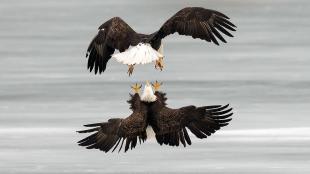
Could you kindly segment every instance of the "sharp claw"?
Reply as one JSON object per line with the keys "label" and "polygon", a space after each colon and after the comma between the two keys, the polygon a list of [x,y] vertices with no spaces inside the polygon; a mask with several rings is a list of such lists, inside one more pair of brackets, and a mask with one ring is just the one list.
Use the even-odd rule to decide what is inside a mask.
{"label": "sharp claw", "polygon": [[127,72],[129,76],[131,76],[133,72],[134,68],[134,65],[128,65],[128,67],[129,67]]}
{"label": "sharp claw", "polygon": [[160,57],[160,59],[159,57],[157,61],[156,59],[155,68],[156,69],[160,69],[158,70],[162,71],[164,66],[163,60],[163,57]]}
{"label": "sharp claw", "polygon": [[155,65],[155,69],[159,69],[158,62],[156,61]]}
{"label": "sharp claw", "polygon": [[160,84],[156,79],[155,83],[151,83],[154,88],[155,91],[159,91],[160,88],[163,83],[161,82]]}
{"label": "sharp claw", "polygon": [[139,92],[142,86],[141,84],[135,83],[132,87],[131,85],[131,89],[136,93],[140,93]]}

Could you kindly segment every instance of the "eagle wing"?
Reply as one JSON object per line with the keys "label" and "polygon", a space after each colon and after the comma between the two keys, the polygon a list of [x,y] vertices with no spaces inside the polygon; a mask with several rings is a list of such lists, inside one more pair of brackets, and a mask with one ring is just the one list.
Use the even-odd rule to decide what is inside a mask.
{"label": "eagle wing", "polygon": [[[93,127],[86,130],[76,131],[79,133],[87,133],[94,132],[93,134],[79,141],[78,144],[81,146],[86,146],[87,149],[100,149],[101,151],[108,152],[113,148],[112,152],[120,145],[119,152],[122,148],[125,140],[126,140],[125,145],[125,153],[130,147],[130,149],[134,148],[139,140],[140,144],[146,140],[147,136],[146,132],[147,122],[147,117],[146,112],[142,112],[138,105],[134,107],[136,108],[130,116],[124,119],[120,118],[109,119],[108,122],[99,123],[83,125],[87,127]],[[132,103],[138,103],[137,100],[140,100],[138,94],[137,94],[132,97]]]}
{"label": "eagle wing", "polygon": [[228,125],[231,120],[232,112],[232,108],[229,108],[229,105],[222,106],[218,105],[214,105],[212,106],[205,106],[201,107],[189,106],[183,107],[179,109],[172,109],[164,106],[155,117],[156,118],[155,123],[152,127],[155,133],[156,140],[160,145],[164,144],[172,146],[178,146],[180,142],[182,143],[185,148],[186,144],[191,145],[191,140],[187,132],[187,128],[197,137],[201,139],[206,138],[222,127]]}
{"label": "eagle wing", "polygon": [[162,26],[153,37],[155,40],[164,38],[165,37],[176,32],[182,35],[186,35],[191,36],[194,38],[199,38],[206,41],[216,43],[214,44],[219,45],[217,38],[221,40],[222,42],[226,43],[226,39],[220,34],[223,33],[228,36],[233,37],[233,35],[228,31],[235,31],[235,25],[229,21],[229,17],[215,10],[205,9],[201,7],[188,7],[179,11],[162,25]]}
{"label": "eagle wing", "polygon": [[114,17],[104,23],[98,28],[99,30],[96,36],[92,40],[89,45],[87,51],[86,56],[88,59],[88,68],[90,72],[94,69],[95,74],[104,72],[106,68],[107,63],[116,49],[121,52],[127,49],[132,44],[132,39],[136,33],[128,24],[118,17]]}

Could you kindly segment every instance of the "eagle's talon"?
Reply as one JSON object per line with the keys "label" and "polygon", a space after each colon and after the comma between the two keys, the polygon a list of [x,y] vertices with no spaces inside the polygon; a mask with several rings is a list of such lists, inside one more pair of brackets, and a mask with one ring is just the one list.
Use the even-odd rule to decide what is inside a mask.
{"label": "eagle's talon", "polygon": [[155,65],[155,69],[160,69],[160,71],[162,71],[164,67],[163,57],[159,57],[157,61],[156,59]]}
{"label": "eagle's talon", "polygon": [[141,84],[137,84],[137,83],[133,85],[132,84],[131,88],[134,92],[135,93],[139,93],[142,86]]}
{"label": "eagle's talon", "polygon": [[128,65],[128,71],[127,72],[129,76],[131,76],[133,72],[134,68],[134,65]]}
{"label": "eagle's talon", "polygon": [[152,85],[154,89],[154,91],[159,91],[160,88],[163,83],[161,81],[160,84],[157,80],[154,84],[153,82]]}

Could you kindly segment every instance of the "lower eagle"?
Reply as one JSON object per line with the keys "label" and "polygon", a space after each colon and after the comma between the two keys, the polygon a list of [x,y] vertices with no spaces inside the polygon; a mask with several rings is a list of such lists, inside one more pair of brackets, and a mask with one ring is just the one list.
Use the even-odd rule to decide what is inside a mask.
{"label": "lower eagle", "polygon": [[[229,17],[222,13],[217,11],[200,7],[186,7],[178,12],[170,18],[161,26],[159,30],[151,34],[144,34],[135,32],[128,24],[119,17],[114,17],[99,26],[97,35],[92,39],[88,47],[86,55],[88,59],[88,64],[87,66],[90,72],[94,70],[95,74],[104,72],[106,68],[107,63],[111,58],[115,58],[119,62],[128,65],[128,74],[131,75],[134,69],[134,66],[138,64],[145,64],[155,62],[155,68],[162,70],[164,66],[163,44],[162,39],[169,35],[176,33],[183,35],[190,36],[195,39],[198,38],[219,45],[218,39],[226,44],[226,41],[222,35],[223,33],[227,36],[232,37],[231,31],[235,31],[236,26],[231,22],[229,21]],[[115,52],[116,49],[120,52]]]}
{"label": "lower eagle", "polygon": [[132,111],[132,114],[126,118],[116,118],[110,119],[106,122],[83,125],[90,129],[78,131],[80,133],[92,133],[91,135],[77,142],[80,146],[84,146],[88,149],[98,149],[105,152],[118,150],[120,152],[124,145],[124,151],[135,148],[138,141],[140,143],[147,140],[147,128],[151,127],[155,134],[157,142],[161,145],[179,146],[181,144],[185,147],[187,145],[191,145],[191,139],[188,130],[198,138],[202,139],[207,137],[214,133],[222,127],[227,126],[231,120],[232,110],[227,104],[223,106],[219,105],[204,106],[198,107],[192,105],[176,109],[168,108],[166,102],[167,98],[165,93],[159,91],[161,83],[156,82],[151,85],[151,84],[147,82],[144,88],[142,95],[139,94],[140,92],[141,85],[136,84],[132,86],[134,93],[130,95],[130,99],[128,102]]}

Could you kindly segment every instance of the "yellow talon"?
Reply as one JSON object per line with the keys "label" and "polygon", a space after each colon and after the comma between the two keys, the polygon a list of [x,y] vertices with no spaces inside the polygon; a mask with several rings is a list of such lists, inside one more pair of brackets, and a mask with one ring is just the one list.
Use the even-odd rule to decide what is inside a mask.
{"label": "yellow talon", "polygon": [[159,57],[157,61],[156,59],[155,66],[156,67],[154,68],[159,69],[162,71],[164,67],[163,57]]}
{"label": "yellow talon", "polygon": [[161,82],[160,84],[157,80],[154,84],[153,82],[152,85],[155,91],[159,91],[160,88],[163,83]]}
{"label": "yellow talon", "polygon": [[142,86],[141,84],[137,84],[137,83],[133,85],[132,84],[131,88],[134,92],[135,93],[139,93]]}
{"label": "yellow talon", "polygon": [[129,76],[131,76],[133,72],[134,68],[134,65],[128,65],[128,71],[127,72]]}

